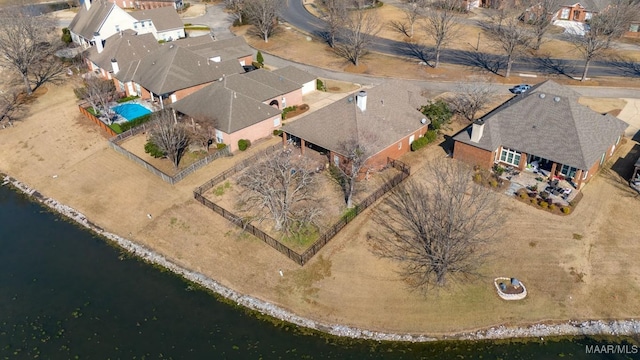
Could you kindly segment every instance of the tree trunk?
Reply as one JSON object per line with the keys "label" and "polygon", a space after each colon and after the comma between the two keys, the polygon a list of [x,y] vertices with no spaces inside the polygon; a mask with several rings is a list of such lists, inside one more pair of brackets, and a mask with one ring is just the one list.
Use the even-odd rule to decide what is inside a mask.
{"label": "tree trunk", "polygon": [[440,55],[441,51],[437,46],[436,50],[436,54],[435,59],[434,68],[438,68],[440,59]]}
{"label": "tree trunk", "polygon": [[542,41],[543,34],[538,34],[535,45],[534,46],[534,50],[539,50],[541,45]]}
{"label": "tree trunk", "polygon": [[506,68],[505,78],[508,78],[510,76],[511,70],[512,65],[513,61],[511,58],[511,56],[509,56],[507,60],[507,70]]}
{"label": "tree trunk", "polygon": [[28,95],[30,95],[32,94],[32,90],[30,84],[27,73],[23,73],[22,75],[25,87]]}
{"label": "tree trunk", "polygon": [[353,207],[353,196],[355,185],[356,180],[355,177],[353,177],[349,179],[349,191],[347,197],[347,208],[349,208],[349,209]]}
{"label": "tree trunk", "polygon": [[267,43],[268,43],[268,36],[265,32],[264,37],[264,42]]}
{"label": "tree trunk", "polygon": [[586,81],[587,79],[587,75],[591,59],[587,59],[585,62],[585,66],[584,67],[582,76],[580,81]]}

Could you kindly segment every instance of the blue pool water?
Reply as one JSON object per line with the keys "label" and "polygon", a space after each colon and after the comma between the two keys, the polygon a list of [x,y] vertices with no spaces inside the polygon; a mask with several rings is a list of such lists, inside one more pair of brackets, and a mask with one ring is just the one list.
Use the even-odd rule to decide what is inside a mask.
{"label": "blue pool water", "polygon": [[112,108],[112,110],[123,117],[128,121],[131,121],[142,116],[149,114],[152,111],[139,104],[135,103],[130,103],[128,104],[122,104]]}

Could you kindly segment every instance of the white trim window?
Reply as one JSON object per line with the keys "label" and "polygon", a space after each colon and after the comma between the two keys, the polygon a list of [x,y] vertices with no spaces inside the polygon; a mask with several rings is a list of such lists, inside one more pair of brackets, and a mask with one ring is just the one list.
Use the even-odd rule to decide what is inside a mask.
{"label": "white trim window", "polygon": [[566,165],[562,165],[560,172],[565,178],[573,178],[575,175],[577,171],[577,169],[573,167]]}
{"label": "white trim window", "polygon": [[588,171],[584,171],[583,174],[582,180],[586,180],[588,176],[589,171],[587,170]]}
{"label": "white trim window", "polygon": [[506,148],[502,148],[500,156],[500,161],[509,164],[516,166],[518,166],[520,162],[521,158],[521,153],[517,152],[517,151]]}
{"label": "white trim window", "polygon": [[216,142],[219,144],[224,143],[223,133],[221,131],[217,130],[215,130]]}
{"label": "white trim window", "polygon": [[601,157],[599,165],[602,165],[605,159],[606,153],[603,153]]}
{"label": "white trim window", "polygon": [[564,8],[560,10],[562,11],[561,12],[560,19],[565,20],[569,19],[570,9],[568,8]]}

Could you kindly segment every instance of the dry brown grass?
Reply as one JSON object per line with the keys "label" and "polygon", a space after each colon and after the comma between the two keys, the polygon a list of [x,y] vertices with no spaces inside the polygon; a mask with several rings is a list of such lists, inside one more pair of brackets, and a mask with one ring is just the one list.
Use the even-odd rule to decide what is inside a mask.
{"label": "dry brown grass", "polygon": [[618,112],[624,108],[627,103],[624,99],[606,98],[583,97],[579,99],[579,103],[588,107],[594,111],[601,113],[610,113],[616,111]]}
{"label": "dry brown grass", "polygon": [[[254,145],[246,152],[215,161],[174,186],[169,185],[107,147],[103,134],[79,114],[71,85],[52,87],[31,106],[29,117],[14,127],[0,130],[0,170],[8,173],[48,196],[71,206],[108,231],[130,238],[159,252],[178,264],[199,272],[239,291],[274,303],[298,314],[329,323],[339,323],[385,331],[438,334],[452,333],[501,324],[520,325],[537,322],[593,318],[640,318],[639,290],[640,268],[638,261],[640,224],[637,219],[638,198],[615,171],[603,171],[585,187],[583,200],[570,216],[556,216],[504,197],[505,224],[498,241],[491,246],[494,255],[481,270],[482,276],[425,296],[411,290],[398,278],[398,263],[373,256],[366,234],[375,230],[368,211],[354,220],[302,269],[260,241],[244,233],[192,199],[192,189],[264,147],[282,141],[278,137]],[[496,294],[491,280],[497,276],[515,276],[526,284],[530,295],[522,302],[504,302]],[[420,176],[433,159],[446,156],[438,143],[401,158],[412,166],[412,176]],[[620,161],[636,142],[628,141],[619,146],[612,163],[626,169],[635,159]],[[466,123],[454,124],[447,133],[452,134]],[[279,276],[278,269],[284,270],[284,277]]]}

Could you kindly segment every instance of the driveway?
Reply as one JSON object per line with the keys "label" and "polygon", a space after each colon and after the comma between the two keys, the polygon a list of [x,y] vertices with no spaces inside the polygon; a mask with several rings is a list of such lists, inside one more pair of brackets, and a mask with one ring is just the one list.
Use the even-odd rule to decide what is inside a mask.
{"label": "driveway", "polygon": [[[637,137],[640,130],[640,99],[636,98],[625,98],[623,99],[628,102],[617,117],[621,119],[629,124],[629,128],[625,132],[625,136],[632,138]],[[640,139],[633,139],[636,140],[640,140]]]}

